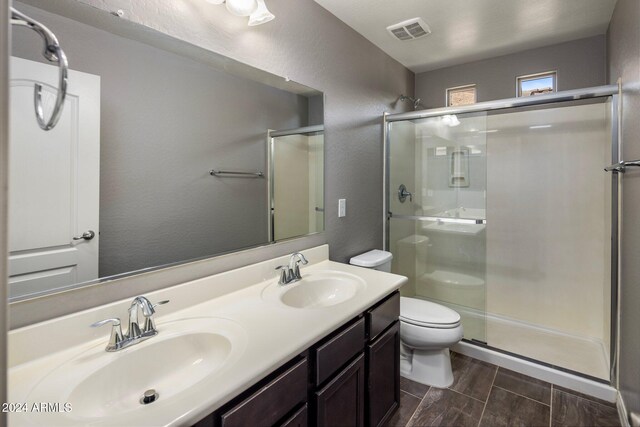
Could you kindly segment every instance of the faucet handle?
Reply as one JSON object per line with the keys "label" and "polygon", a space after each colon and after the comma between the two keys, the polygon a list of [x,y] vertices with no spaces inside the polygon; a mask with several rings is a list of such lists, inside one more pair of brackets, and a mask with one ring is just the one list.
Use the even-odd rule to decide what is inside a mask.
{"label": "faucet handle", "polygon": [[170,300],[164,300],[151,305],[152,312],[149,316],[145,315],[145,320],[142,332],[142,334],[151,334],[155,335],[156,331],[155,321],[154,320],[153,315],[155,312],[155,307],[166,304],[170,302]]}
{"label": "faucet handle", "polygon": [[154,308],[160,305],[164,305],[170,302],[170,300],[164,300],[159,302],[158,302],[152,305],[152,308]]}
{"label": "faucet handle", "polygon": [[289,268],[291,272],[291,276],[292,276],[290,281],[296,281],[301,279],[300,266],[300,262],[304,265],[308,264],[308,260],[306,258],[302,253],[296,252],[291,256]]}
{"label": "faucet handle", "polygon": [[116,318],[108,318],[110,319],[106,319],[99,321],[98,321],[90,325],[92,327],[98,327],[102,326],[106,324],[112,323],[114,327],[122,325],[120,319]]}
{"label": "faucet handle", "polygon": [[122,331],[120,319],[116,318],[109,318],[94,323],[89,326],[94,327],[99,327],[110,323],[112,324],[112,328],[110,337],[109,342],[106,348],[106,351],[114,351],[118,349],[124,339]]}
{"label": "faucet handle", "polygon": [[290,273],[289,266],[287,265],[280,265],[275,268],[276,271],[279,270],[281,271],[279,282],[280,285],[288,284],[290,279]]}

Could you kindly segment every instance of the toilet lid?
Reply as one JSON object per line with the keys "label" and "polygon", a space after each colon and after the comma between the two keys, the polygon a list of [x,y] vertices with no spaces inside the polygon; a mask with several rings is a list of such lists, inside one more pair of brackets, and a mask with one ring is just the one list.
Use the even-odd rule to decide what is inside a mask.
{"label": "toilet lid", "polygon": [[369,268],[374,268],[380,266],[385,263],[391,260],[393,256],[391,252],[374,249],[370,251],[357,256],[351,258],[349,262],[352,266],[353,265]]}
{"label": "toilet lid", "polygon": [[436,328],[452,328],[458,326],[460,322],[460,316],[457,312],[442,305],[421,299],[415,298],[401,297],[400,306],[400,320],[420,326]]}

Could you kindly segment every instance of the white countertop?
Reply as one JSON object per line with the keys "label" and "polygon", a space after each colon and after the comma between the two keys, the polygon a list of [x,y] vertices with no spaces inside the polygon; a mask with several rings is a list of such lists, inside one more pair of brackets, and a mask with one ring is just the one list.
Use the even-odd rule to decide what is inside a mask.
{"label": "white countertop", "polygon": [[[355,275],[366,281],[366,286],[351,299],[329,307],[309,309],[294,308],[264,300],[262,295],[265,288],[278,281],[272,267],[282,264],[288,257],[283,257],[154,292],[146,296],[153,302],[170,298],[171,304],[157,308],[157,327],[161,334],[163,323],[186,318],[223,318],[234,322],[246,332],[240,353],[209,380],[205,379],[170,399],[154,403],[123,414],[114,413],[108,419],[76,417],[73,412],[65,413],[10,413],[10,426],[57,426],[80,425],[105,426],[179,426],[192,424],[209,414],[337,328],[404,284],[407,279],[402,276],[356,267],[327,260],[328,250],[326,245],[303,252],[312,262],[301,269],[302,274],[331,270]],[[82,354],[106,353],[108,357],[116,358],[122,353],[152,343],[155,337],[133,347],[114,353],[103,352],[109,332],[108,327],[97,332],[87,327],[92,322],[108,317],[125,317],[130,299],[12,331],[9,335],[10,368],[8,385],[10,402],[33,404],[30,398],[40,382],[57,367]],[[69,396],[62,392],[57,401],[66,404]],[[173,305],[174,310],[164,309]]]}

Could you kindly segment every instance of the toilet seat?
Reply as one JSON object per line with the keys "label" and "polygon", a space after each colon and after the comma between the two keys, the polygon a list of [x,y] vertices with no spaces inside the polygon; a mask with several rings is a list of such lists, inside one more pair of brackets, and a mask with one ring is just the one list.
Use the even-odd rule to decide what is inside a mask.
{"label": "toilet seat", "polygon": [[451,329],[460,326],[460,315],[455,311],[439,304],[424,300],[415,298],[401,297],[400,306],[400,320],[409,324],[422,327],[440,329]]}

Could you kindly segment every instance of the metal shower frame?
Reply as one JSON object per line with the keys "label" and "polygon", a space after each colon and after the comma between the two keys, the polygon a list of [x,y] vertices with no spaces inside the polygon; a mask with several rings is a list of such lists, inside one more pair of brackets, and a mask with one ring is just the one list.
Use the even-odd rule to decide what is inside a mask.
{"label": "metal shower frame", "polygon": [[[389,250],[389,222],[391,218],[389,195],[389,125],[394,122],[429,118],[438,116],[502,110],[540,105],[561,103],[580,100],[611,97],[611,156],[612,163],[619,163],[621,158],[620,131],[620,115],[621,103],[620,88],[617,84],[600,86],[559,92],[528,97],[519,97],[478,103],[464,106],[439,108],[393,114],[383,113],[383,250]],[[616,360],[617,356],[616,346],[618,330],[617,325],[618,300],[619,256],[619,172],[625,172],[613,169],[611,185],[611,312],[610,344],[610,379],[607,383],[614,384],[617,372]],[[598,381],[603,381],[588,375],[554,366],[555,369],[569,372],[573,374]],[[524,355],[512,354],[514,356],[527,360],[532,360]],[[406,219],[420,219],[423,217],[402,217]],[[485,346],[473,341],[468,341],[474,345]],[[546,364],[536,360],[537,363]]]}

